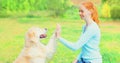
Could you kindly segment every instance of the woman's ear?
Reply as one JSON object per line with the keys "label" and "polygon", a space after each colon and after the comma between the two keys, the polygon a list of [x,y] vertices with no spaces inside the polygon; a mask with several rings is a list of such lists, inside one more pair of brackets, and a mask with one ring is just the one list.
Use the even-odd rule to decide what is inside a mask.
{"label": "woman's ear", "polygon": [[93,10],[89,10],[88,13],[90,15],[94,14],[93,13]]}
{"label": "woman's ear", "polygon": [[92,14],[95,12],[91,9],[90,12]]}

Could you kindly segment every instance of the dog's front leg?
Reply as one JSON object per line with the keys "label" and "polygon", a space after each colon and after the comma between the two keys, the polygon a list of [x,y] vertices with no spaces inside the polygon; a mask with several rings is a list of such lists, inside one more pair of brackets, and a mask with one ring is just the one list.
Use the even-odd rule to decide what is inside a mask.
{"label": "dog's front leg", "polygon": [[57,39],[55,34],[54,32],[50,39],[46,47],[47,48],[47,52],[48,58],[51,58],[55,52],[56,50],[57,42],[56,44],[56,39]]}

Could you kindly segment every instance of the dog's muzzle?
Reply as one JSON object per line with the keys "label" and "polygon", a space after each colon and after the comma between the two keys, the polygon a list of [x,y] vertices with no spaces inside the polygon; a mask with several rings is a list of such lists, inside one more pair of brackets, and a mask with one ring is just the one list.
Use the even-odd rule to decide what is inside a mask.
{"label": "dog's muzzle", "polygon": [[46,34],[42,34],[41,33],[40,38],[46,38],[48,36]]}

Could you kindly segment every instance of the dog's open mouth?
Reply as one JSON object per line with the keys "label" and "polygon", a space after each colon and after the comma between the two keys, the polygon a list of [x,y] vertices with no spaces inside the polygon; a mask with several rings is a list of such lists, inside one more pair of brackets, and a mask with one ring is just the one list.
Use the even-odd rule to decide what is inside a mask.
{"label": "dog's open mouth", "polygon": [[48,36],[46,34],[42,34],[41,33],[40,38],[46,38]]}

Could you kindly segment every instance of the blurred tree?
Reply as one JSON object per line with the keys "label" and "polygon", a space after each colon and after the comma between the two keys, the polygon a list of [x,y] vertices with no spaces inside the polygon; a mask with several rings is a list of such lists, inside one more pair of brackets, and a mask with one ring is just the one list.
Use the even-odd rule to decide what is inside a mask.
{"label": "blurred tree", "polygon": [[47,9],[52,11],[52,15],[55,16],[59,16],[60,15],[61,16],[65,13],[66,9],[70,8],[71,6],[72,8],[72,2],[69,0],[50,0],[52,1],[47,1]]}
{"label": "blurred tree", "polygon": [[66,9],[71,7],[72,5],[70,0],[50,0],[52,1],[48,0],[0,0],[0,4],[1,2],[0,7],[1,11],[0,9],[1,16],[4,15],[16,16],[19,15],[27,15],[29,12],[34,11],[49,10],[53,13],[50,13],[55,16],[58,16],[63,15]]}
{"label": "blurred tree", "polygon": [[111,13],[111,18],[116,19],[120,19],[120,12],[119,14],[120,10],[120,7],[118,6],[112,6]]}
{"label": "blurred tree", "polygon": [[119,8],[120,5],[119,0],[102,0],[102,11],[101,9],[102,13],[102,17],[106,17],[106,18],[110,17],[114,19],[120,19],[120,13],[118,13],[120,10],[120,6]]}
{"label": "blurred tree", "polygon": [[102,17],[106,18],[110,18],[111,14],[110,16],[110,7],[107,2],[103,4],[102,9]]}
{"label": "blurred tree", "polygon": [[108,0],[102,0],[102,3],[104,3]]}

